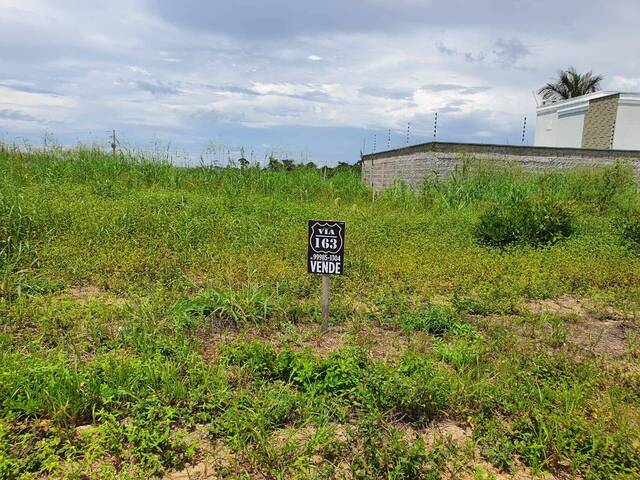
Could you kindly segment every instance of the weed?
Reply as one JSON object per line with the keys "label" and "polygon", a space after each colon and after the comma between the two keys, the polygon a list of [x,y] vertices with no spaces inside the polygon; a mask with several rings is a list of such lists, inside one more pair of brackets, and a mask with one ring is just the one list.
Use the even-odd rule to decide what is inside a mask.
{"label": "weed", "polygon": [[474,331],[473,327],[458,314],[448,307],[434,306],[409,313],[402,314],[395,320],[401,327],[408,331],[420,331],[438,336],[441,336],[448,332],[457,335],[472,335]]}
{"label": "weed", "polygon": [[238,327],[248,324],[261,324],[277,318],[283,319],[285,315],[283,309],[277,304],[267,288],[259,288],[249,284],[238,290],[224,290],[212,289],[197,297],[181,303],[175,307],[180,312],[205,318],[214,326],[229,326]]}
{"label": "weed", "polygon": [[516,197],[504,204],[495,205],[482,215],[475,231],[475,237],[480,244],[492,247],[504,247],[515,244],[522,244],[536,246],[552,244],[571,235],[574,229],[571,215],[565,206],[557,202],[542,198],[543,199],[518,198]]}

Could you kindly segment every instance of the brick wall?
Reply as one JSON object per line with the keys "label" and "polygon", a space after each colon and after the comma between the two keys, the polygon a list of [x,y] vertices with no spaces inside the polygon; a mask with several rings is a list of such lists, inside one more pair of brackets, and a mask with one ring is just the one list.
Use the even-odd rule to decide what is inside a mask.
{"label": "brick wall", "polygon": [[528,171],[541,171],[552,169],[586,168],[611,164],[619,160],[628,162],[640,177],[640,151],[599,150],[564,148],[530,147],[520,147],[496,145],[449,143],[432,142],[363,156],[362,169],[363,180],[378,192],[398,181],[414,186],[418,185],[426,176],[440,178],[445,178],[466,160],[472,163],[477,162],[498,166],[517,165]]}
{"label": "brick wall", "polygon": [[594,99],[589,101],[589,106],[585,115],[582,140],[581,144],[583,148],[599,149],[610,149],[612,145],[612,137],[618,108],[619,94]]}

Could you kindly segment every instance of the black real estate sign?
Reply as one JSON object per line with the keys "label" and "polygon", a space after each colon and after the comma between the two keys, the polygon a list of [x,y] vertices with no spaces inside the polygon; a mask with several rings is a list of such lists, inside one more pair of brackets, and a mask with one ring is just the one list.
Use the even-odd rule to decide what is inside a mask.
{"label": "black real estate sign", "polygon": [[308,223],[308,252],[307,259],[308,273],[327,275],[342,275],[344,272],[344,256],[345,222],[332,221],[310,220]]}

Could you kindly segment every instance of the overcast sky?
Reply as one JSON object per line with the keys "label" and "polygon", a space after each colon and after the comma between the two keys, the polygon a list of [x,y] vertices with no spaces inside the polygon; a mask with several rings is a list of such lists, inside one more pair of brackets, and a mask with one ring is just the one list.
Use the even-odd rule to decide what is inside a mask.
{"label": "overcast sky", "polygon": [[523,117],[528,116],[530,143],[536,115],[533,91],[552,78],[557,69],[572,66],[606,75],[604,89],[640,91],[640,4],[638,0],[583,1],[529,0],[313,0],[126,0],[107,2],[74,1],[0,0],[0,140],[41,144],[46,131],[50,140],[69,146],[77,142],[107,144],[107,132],[115,128],[124,143],[146,149],[160,146],[197,153],[223,146],[262,158],[270,151],[296,159],[307,158],[321,164],[357,160],[364,141],[366,153],[372,150],[374,133],[378,151],[387,147],[387,129],[391,129],[391,147],[406,144],[407,122],[411,122],[410,143],[432,139],[434,112],[438,112],[438,139],[474,142],[520,143]]}

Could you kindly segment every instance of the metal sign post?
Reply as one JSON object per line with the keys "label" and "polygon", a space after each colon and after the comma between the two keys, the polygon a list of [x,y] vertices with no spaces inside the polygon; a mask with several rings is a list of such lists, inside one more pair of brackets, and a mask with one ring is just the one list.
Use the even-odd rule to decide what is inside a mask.
{"label": "metal sign post", "polygon": [[325,332],[328,330],[329,312],[329,274],[323,274],[322,277],[322,331]]}
{"label": "metal sign post", "polygon": [[344,222],[315,220],[309,220],[308,225],[308,244],[307,267],[308,273],[322,275],[322,331],[327,332],[329,319],[329,275],[342,275],[344,271],[344,250],[345,228]]}

